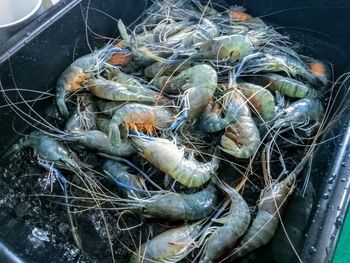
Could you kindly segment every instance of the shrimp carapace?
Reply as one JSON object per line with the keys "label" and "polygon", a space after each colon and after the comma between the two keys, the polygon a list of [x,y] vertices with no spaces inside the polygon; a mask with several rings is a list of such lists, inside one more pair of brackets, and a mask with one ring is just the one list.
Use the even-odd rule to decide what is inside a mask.
{"label": "shrimp carapace", "polygon": [[125,65],[129,64],[132,60],[132,54],[129,52],[121,52],[113,55],[112,56],[109,60],[108,63],[112,65],[122,66]]}

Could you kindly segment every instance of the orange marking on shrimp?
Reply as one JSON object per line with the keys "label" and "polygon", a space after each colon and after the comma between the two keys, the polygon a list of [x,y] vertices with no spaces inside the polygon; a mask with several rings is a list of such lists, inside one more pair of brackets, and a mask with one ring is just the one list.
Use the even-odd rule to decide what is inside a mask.
{"label": "orange marking on shrimp", "polygon": [[249,101],[254,107],[258,112],[261,112],[263,104],[262,106],[262,104],[261,100],[260,100],[254,96],[252,96],[248,98]]}
{"label": "orange marking on shrimp", "polygon": [[126,65],[130,63],[132,59],[132,57],[130,53],[117,53],[112,56],[108,62],[109,63],[115,65]]}
{"label": "orange marking on shrimp", "polygon": [[67,90],[70,92],[73,92],[77,90],[85,83],[88,78],[88,76],[87,75],[82,73],[82,74],[77,75],[74,80],[70,83]]}
{"label": "orange marking on shrimp", "polygon": [[145,133],[152,134],[155,132],[156,125],[155,124],[155,117],[153,113],[140,113],[136,112],[128,115],[128,116],[124,118],[124,122],[128,129],[136,130],[141,131]]}
{"label": "orange marking on shrimp", "polygon": [[251,17],[249,14],[239,11],[230,11],[229,14],[230,19],[237,21],[246,21],[252,19],[252,15]]}
{"label": "orange marking on shrimp", "polygon": [[313,74],[317,76],[324,76],[325,72],[325,66],[321,63],[311,63],[310,65],[310,69],[312,73]]}
{"label": "orange marking on shrimp", "polygon": [[[259,99],[257,94],[249,94],[249,96],[245,96],[247,100],[251,103],[258,112],[261,112],[263,105],[262,106],[262,101]],[[242,90],[242,89],[238,84],[237,88],[240,90]],[[269,85],[272,83],[270,82],[271,83],[267,85]]]}

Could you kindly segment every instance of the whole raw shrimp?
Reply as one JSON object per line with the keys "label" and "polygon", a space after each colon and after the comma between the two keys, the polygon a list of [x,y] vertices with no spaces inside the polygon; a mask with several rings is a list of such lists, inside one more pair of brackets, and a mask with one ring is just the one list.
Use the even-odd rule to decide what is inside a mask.
{"label": "whole raw shrimp", "polygon": [[119,68],[113,68],[111,67],[106,70],[107,79],[113,81],[122,85],[126,87],[129,92],[133,92],[133,93],[145,96],[154,97],[156,97],[158,100],[162,98],[161,97],[159,93],[147,88],[143,85],[140,82],[137,78],[129,74],[126,74],[122,72]]}
{"label": "whole raw shrimp", "polygon": [[253,119],[249,116],[239,116],[235,122],[229,125],[225,128],[225,132],[221,139],[221,149],[225,152],[238,158],[248,158],[254,155],[258,149],[261,143],[260,134],[258,129]]}
{"label": "whole raw shrimp", "polygon": [[216,132],[225,129],[228,125],[232,123],[241,116],[251,116],[250,111],[246,102],[246,100],[240,93],[237,89],[233,89],[228,92],[222,96],[223,100],[222,105],[223,110],[225,113],[224,117],[220,116],[221,110],[215,109],[216,103],[212,106],[212,104],[208,104],[202,116],[199,124],[201,128],[204,132]]}
{"label": "whole raw shrimp", "polygon": [[156,129],[161,129],[169,127],[174,120],[175,114],[171,109],[161,106],[151,106],[142,104],[134,103],[129,103],[120,107],[115,111],[113,116],[109,124],[109,131],[108,135],[110,140],[113,145],[118,146],[121,141],[120,131],[119,130],[122,123],[127,130],[135,130],[150,134],[154,133]]}
{"label": "whole raw shrimp", "polygon": [[205,163],[197,161],[192,155],[189,159],[185,158],[185,153],[184,149],[179,149],[176,144],[166,139],[149,137],[144,135],[142,136],[132,136],[132,142],[141,155],[152,164],[165,173],[170,176],[176,181],[188,187],[199,187],[206,183],[215,173],[219,165],[219,160],[215,157],[210,161]]}
{"label": "whole raw shrimp", "polygon": [[[258,212],[250,227],[241,240],[238,246],[229,256],[231,258],[236,258],[241,257],[258,248],[268,243],[273,237],[279,225],[280,216],[283,212],[283,209],[294,190],[296,185],[295,183],[297,175],[301,172],[308,161],[310,157],[310,153],[314,150],[315,145],[312,145],[304,157],[293,170],[288,173],[285,179],[279,181],[277,180],[270,184],[261,192],[260,199],[258,206]],[[271,146],[274,141],[266,143],[262,156],[263,173],[266,181],[269,181],[270,176],[270,159],[266,157],[271,150]]]}
{"label": "whole raw shrimp", "polygon": [[128,140],[124,140],[120,143],[118,147],[114,147],[111,143],[109,139],[107,134],[101,131],[97,130],[91,130],[72,134],[62,138],[68,142],[73,142],[77,143],[86,148],[94,152],[103,153],[119,156],[129,156],[137,151],[134,148]]}
{"label": "whole raw shrimp", "polygon": [[79,162],[67,147],[63,144],[57,139],[49,136],[39,131],[35,131],[21,139],[18,144],[13,145],[11,149],[5,154],[4,158],[10,157],[10,155],[17,153],[24,148],[29,147],[34,150],[34,154],[40,156],[40,158],[49,161],[53,162],[60,167],[71,170],[80,170]]}
{"label": "whole raw shrimp", "polygon": [[219,36],[219,27],[208,19],[202,18],[199,23],[196,23],[191,26],[189,26],[171,37],[170,37],[165,41],[161,43],[161,46],[169,47],[170,48],[174,47],[179,48],[190,48],[197,44],[213,39]]}
{"label": "whole raw shrimp", "polygon": [[115,182],[118,187],[119,192],[121,197],[125,197],[134,198],[132,197],[140,198],[144,191],[141,183],[137,176],[133,174],[128,172],[129,167],[123,164],[116,161],[106,159],[103,164],[103,169],[105,173],[113,182]]}
{"label": "whole raw shrimp", "polygon": [[287,199],[292,193],[294,191],[296,175],[293,173],[280,182],[276,182],[262,191],[258,208],[258,212],[252,224],[241,240],[239,246],[233,252],[233,257],[240,257],[266,244],[271,240],[275,233],[279,224],[279,213],[282,213],[281,208],[285,206]]}
{"label": "whole raw shrimp", "polygon": [[141,246],[138,251],[133,253],[130,259],[129,263],[137,263],[142,262],[146,263],[157,262],[178,262],[189,254],[195,247],[195,243],[200,235],[200,231],[202,227],[202,221],[199,222],[188,224],[182,226],[167,230],[149,240],[143,244]]}
{"label": "whole raw shrimp", "polygon": [[154,194],[151,198],[140,200],[140,208],[141,212],[144,217],[164,219],[172,221],[184,220],[187,221],[194,221],[205,218],[214,211],[217,200],[217,190],[213,184],[209,184],[205,189],[193,194],[183,194],[171,192],[160,194]]}
{"label": "whole raw shrimp", "polygon": [[201,253],[200,263],[209,263],[216,262],[220,258],[226,253],[230,252],[233,248],[238,239],[245,233],[249,226],[251,216],[250,215],[249,208],[247,204],[243,198],[239,194],[235,189],[226,186],[225,189],[231,200],[231,204],[230,209],[224,216],[218,219],[214,219],[214,221],[223,225],[221,226],[212,227],[207,230],[211,234],[205,244]]}
{"label": "whole raw shrimp", "polygon": [[66,69],[63,72],[58,79],[56,85],[56,101],[59,111],[63,116],[68,117],[69,113],[68,109],[65,102],[66,94],[75,92],[79,89],[85,84],[88,79],[94,76],[99,72],[103,71],[105,67],[105,63],[111,58],[113,54],[120,52],[120,49],[116,48],[112,48],[111,45],[107,45],[107,46],[103,48],[81,57],[76,60]]}
{"label": "whole raw shrimp", "polygon": [[236,34],[238,35],[223,36],[217,37],[198,44],[194,46],[195,52],[191,56],[191,58],[196,59],[204,59],[223,60],[227,59],[233,62],[237,61],[237,60],[241,59],[250,54],[254,52],[254,47],[250,39],[246,36]]}
{"label": "whole raw shrimp", "polygon": [[257,83],[264,86],[268,89],[274,91],[278,91],[282,94],[292,98],[315,98],[319,96],[318,91],[313,88],[309,85],[299,81],[286,77],[281,76],[277,74],[270,73],[265,75],[258,76],[253,78]]}
{"label": "whole raw shrimp", "polygon": [[129,101],[133,102],[154,103],[160,98],[159,93],[148,89],[142,86],[134,87],[136,86],[122,84],[118,82],[108,80],[101,78],[96,79],[92,79],[87,83],[87,87],[89,91],[95,96],[100,98],[114,101],[119,102],[123,101],[128,103]]}
{"label": "whole raw shrimp", "polygon": [[[152,36],[153,41],[160,43],[167,43],[169,39],[170,38],[178,34],[178,33],[188,29],[193,23],[189,21],[184,20],[182,21],[174,21],[164,20],[166,21],[162,21],[155,26],[153,30],[146,32]],[[141,43],[139,42],[143,42],[139,40],[139,35],[135,37],[134,37],[136,42]]]}
{"label": "whole raw shrimp", "polygon": [[321,102],[317,99],[308,99],[304,98],[296,101],[291,104],[280,113],[277,117],[272,127],[275,129],[280,129],[285,128],[286,130],[295,129],[297,128],[304,131],[309,135],[321,124],[324,114],[324,109]]}
{"label": "whole raw shrimp", "polygon": [[168,78],[164,83],[160,85],[160,88],[167,92],[175,94],[183,93],[180,97],[180,105],[183,112],[181,118],[174,124],[172,128],[178,127],[187,118],[192,121],[197,119],[202,112],[208,104],[211,98],[215,91],[217,84],[217,74],[215,70],[209,65],[204,64],[194,66],[183,71],[178,75],[172,78]]}
{"label": "whole raw shrimp", "polygon": [[317,76],[312,73],[307,65],[293,52],[288,53],[280,50],[268,48],[261,52],[251,54],[243,58],[236,72],[237,76],[241,74],[242,72],[255,74],[261,72],[283,72],[290,76],[296,77],[299,76],[303,78],[313,85],[318,85],[320,81]]}

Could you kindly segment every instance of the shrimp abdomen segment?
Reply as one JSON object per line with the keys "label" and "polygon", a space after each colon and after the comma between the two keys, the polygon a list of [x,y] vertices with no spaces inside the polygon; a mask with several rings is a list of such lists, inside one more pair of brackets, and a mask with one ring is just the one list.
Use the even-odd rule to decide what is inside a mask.
{"label": "shrimp abdomen segment", "polygon": [[169,174],[173,179],[180,183],[189,187],[198,187],[208,182],[211,177],[214,173],[213,167],[218,167],[218,160],[214,157],[212,161],[206,163],[202,163],[197,161],[193,159],[192,160],[188,160],[184,158],[176,170]]}
{"label": "shrimp abdomen segment", "polygon": [[258,85],[253,84],[249,83],[239,83],[238,88],[249,102],[250,102],[255,111],[261,114],[261,116],[265,121],[273,119],[275,115],[275,99],[271,92]]}

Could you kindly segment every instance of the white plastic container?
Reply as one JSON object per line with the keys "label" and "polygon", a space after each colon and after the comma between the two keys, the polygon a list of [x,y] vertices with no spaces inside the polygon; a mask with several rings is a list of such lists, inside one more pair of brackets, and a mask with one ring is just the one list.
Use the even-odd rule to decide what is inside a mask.
{"label": "white plastic container", "polygon": [[8,38],[19,30],[25,25],[25,23],[30,21],[30,18],[32,18],[40,12],[42,11],[43,0],[0,0],[0,43],[5,42]]}

